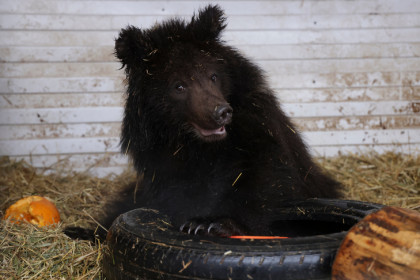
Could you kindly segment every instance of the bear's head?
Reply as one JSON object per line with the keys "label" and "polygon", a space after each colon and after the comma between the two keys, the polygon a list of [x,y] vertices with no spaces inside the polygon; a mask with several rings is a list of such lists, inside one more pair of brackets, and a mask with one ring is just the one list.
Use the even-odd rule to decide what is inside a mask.
{"label": "bear's head", "polygon": [[229,125],[232,119],[233,110],[230,105],[231,85],[231,75],[226,59],[233,50],[220,42],[220,32],[226,27],[223,12],[218,6],[207,6],[188,23],[180,19],[173,19],[156,25],[149,29],[141,29],[131,26],[121,31],[115,43],[115,54],[125,68],[127,87],[127,96],[122,131],[122,150],[129,153],[133,156],[140,151],[165,145],[181,146],[184,141],[216,142],[226,138]]}

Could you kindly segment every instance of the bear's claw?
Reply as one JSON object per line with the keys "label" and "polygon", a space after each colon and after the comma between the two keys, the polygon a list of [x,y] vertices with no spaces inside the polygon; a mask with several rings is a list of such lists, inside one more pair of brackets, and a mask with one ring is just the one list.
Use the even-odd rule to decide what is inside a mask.
{"label": "bear's claw", "polygon": [[188,234],[193,235],[202,235],[222,237],[229,237],[233,235],[242,235],[246,233],[242,226],[237,223],[229,218],[223,218],[221,219],[217,219],[212,221],[203,219],[194,219],[182,224],[179,230]]}

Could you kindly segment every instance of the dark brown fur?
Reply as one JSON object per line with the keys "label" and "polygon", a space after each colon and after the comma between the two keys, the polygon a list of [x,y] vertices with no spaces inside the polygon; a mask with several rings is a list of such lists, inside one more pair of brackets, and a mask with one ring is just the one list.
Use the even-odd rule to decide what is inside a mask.
{"label": "dark brown fur", "polygon": [[[272,91],[266,84],[261,70],[232,48],[220,41],[219,34],[225,27],[222,9],[217,6],[208,6],[188,23],[175,19],[144,30],[130,26],[122,30],[115,44],[116,55],[125,69],[128,83],[127,94],[121,139],[122,151],[129,154],[139,175],[139,184],[122,192],[118,198],[108,206],[109,212],[104,225],[109,226],[116,216],[133,208],[144,207],[154,208],[169,216],[174,225],[190,233],[206,233],[223,235],[250,233],[255,234],[270,234],[271,213],[283,200],[319,197],[334,198],[339,196],[339,184],[324,174],[311,158],[297,130],[280,108]],[[219,110],[223,110],[222,115],[214,112]]]}

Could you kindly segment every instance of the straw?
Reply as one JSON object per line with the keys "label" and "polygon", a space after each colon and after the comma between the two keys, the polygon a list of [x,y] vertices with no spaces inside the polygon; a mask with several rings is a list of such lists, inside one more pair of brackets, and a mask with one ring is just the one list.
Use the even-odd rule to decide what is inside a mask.
{"label": "straw", "polygon": [[[93,245],[86,241],[72,240],[62,233],[63,226],[79,226],[94,229],[97,225],[95,220],[103,216],[106,198],[112,196],[113,192],[135,180],[136,176],[130,167],[121,175],[111,175],[105,178],[90,176],[88,172],[78,173],[63,169],[37,169],[23,161],[15,161],[3,156],[0,160],[0,215],[2,216],[6,208],[20,198],[31,195],[39,195],[47,197],[55,203],[60,212],[62,223],[56,227],[38,228],[29,224],[17,225],[4,221],[0,221],[0,279],[100,279],[101,275],[100,267],[102,244]],[[353,154],[329,158],[317,158],[318,161],[328,173],[344,184],[344,198],[366,201],[408,208],[420,211],[420,156],[391,153],[381,154],[368,153],[360,155]]]}

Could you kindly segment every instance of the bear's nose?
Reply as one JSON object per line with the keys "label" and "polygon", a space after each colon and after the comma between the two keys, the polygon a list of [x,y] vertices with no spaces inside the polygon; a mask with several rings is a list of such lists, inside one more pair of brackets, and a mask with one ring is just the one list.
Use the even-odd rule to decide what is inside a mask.
{"label": "bear's nose", "polygon": [[218,125],[222,126],[227,124],[231,122],[233,110],[229,104],[224,104],[216,106],[213,116],[214,119]]}

